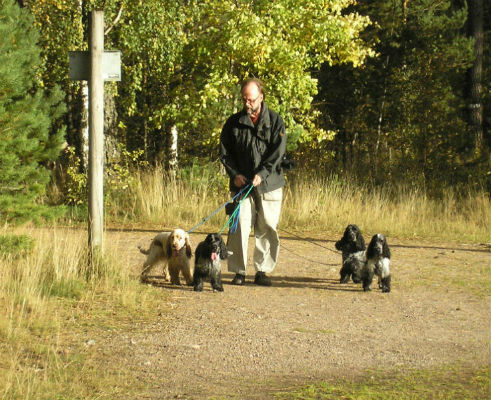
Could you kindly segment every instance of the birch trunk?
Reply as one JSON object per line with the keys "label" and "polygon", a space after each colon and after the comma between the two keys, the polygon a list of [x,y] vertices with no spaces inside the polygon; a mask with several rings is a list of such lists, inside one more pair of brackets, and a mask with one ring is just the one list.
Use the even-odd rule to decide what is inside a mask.
{"label": "birch trunk", "polygon": [[178,131],[176,125],[173,125],[170,130],[170,133],[168,137],[168,147],[167,151],[168,157],[167,168],[171,177],[175,178],[177,173],[178,165]]}

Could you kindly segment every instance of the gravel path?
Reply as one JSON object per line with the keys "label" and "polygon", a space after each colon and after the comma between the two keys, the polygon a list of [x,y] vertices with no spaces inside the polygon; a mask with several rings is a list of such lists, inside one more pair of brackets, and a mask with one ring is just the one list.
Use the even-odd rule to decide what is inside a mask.
{"label": "gravel path", "polygon": [[[490,251],[483,246],[423,243],[388,238],[392,253],[393,291],[384,295],[377,289],[365,294],[359,285],[338,283],[341,255],[334,250],[335,237],[301,240],[284,233],[281,238],[282,244],[279,264],[272,275],[273,287],[258,287],[252,283],[254,271],[249,269],[245,287],[229,285],[232,275],[226,272],[226,264],[222,264],[224,293],[213,293],[208,282],[203,292],[195,294],[190,287],[177,287],[166,283],[160,287],[169,299],[169,312],[156,317],[155,321],[113,339],[115,357],[149,385],[151,395],[142,398],[169,399],[179,398],[192,399],[222,398],[255,399],[270,399],[274,391],[328,378],[362,375],[369,369],[423,368],[461,362],[477,366],[490,364],[490,291],[484,291],[479,281],[489,281]],[[147,244],[156,232],[108,232],[108,239],[114,241],[137,275],[144,257],[135,250],[138,244]],[[203,232],[191,236],[194,248],[205,237]]]}

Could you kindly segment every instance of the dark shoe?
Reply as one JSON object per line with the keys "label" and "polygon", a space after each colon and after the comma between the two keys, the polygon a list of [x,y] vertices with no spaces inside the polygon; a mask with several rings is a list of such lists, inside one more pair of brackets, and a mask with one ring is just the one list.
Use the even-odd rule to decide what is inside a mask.
{"label": "dark shoe", "polygon": [[265,273],[263,272],[257,272],[255,276],[254,283],[258,285],[265,286],[271,286],[272,284],[271,278],[267,277]]}
{"label": "dark shoe", "polygon": [[232,281],[231,282],[232,285],[244,285],[245,283],[245,276],[241,274],[236,274]]}

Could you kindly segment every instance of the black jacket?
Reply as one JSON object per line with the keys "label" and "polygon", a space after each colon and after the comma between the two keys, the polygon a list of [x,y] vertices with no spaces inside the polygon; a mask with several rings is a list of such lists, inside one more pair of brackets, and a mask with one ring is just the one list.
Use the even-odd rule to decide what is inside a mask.
{"label": "black jacket", "polygon": [[281,166],[282,160],[286,150],[286,141],[285,124],[279,115],[268,108],[263,101],[261,114],[256,128],[245,110],[232,115],[226,122],[222,130],[220,141],[220,160],[223,164],[230,178],[230,189],[234,192],[240,190],[233,184],[233,180],[236,175],[241,174],[251,181],[256,173],[263,181],[257,188],[259,193],[266,193],[284,186],[285,182]]}

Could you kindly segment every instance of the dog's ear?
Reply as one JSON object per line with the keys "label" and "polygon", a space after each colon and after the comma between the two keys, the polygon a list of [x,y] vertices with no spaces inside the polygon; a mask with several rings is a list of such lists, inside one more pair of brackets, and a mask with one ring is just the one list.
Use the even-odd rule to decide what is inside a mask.
{"label": "dog's ear", "polygon": [[199,258],[203,258],[205,256],[205,252],[204,247],[205,249],[205,242],[200,242],[196,248],[195,251],[195,264],[197,263]]}
{"label": "dog's ear", "polygon": [[383,244],[383,249],[382,253],[383,257],[390,259],[391,255],[389,246],[388,245],[387,241],[384,237]]}
{"label": "dog's ear", "polygon": [[356,244],[357,250],[359,250],[361,251],[366,249],[366,247],[364,239],[360,231],[359,230],[357,237]]}
{"label": "dog's ear", "polygon": [[170,234],[167,238],[165,245],[165,249],[167,257],[169,257],[169,259],[172,255],[172,234]]}
{"label": "dog's ear", "polygon": [[221,236],[220,237],[220,257],[223,261],[224,260],[228,258],[228,251],[225,243]]}
{"label": "dog's ear", "polygon": [[192,256],[192,250],[189,235],[188,233],[185,234],[185,238],[186,254],[188,258],[191,258]]}
{"label": "dog's ear", "polygon": [[370,242],[367,249],[366,254],[367,259],[368,259],[372,258],[375,254],[374,253],[375,241],[375,237],[373,237]]}

